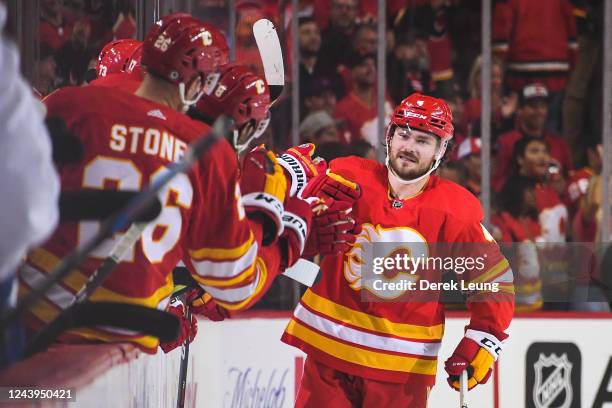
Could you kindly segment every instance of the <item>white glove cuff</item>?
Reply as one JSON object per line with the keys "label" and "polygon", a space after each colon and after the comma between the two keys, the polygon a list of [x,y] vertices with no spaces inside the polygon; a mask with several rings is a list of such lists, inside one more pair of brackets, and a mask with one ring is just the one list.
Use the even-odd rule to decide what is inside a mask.
{"label": "white glove cuff", "polygon": [[307,225],[306,221],[302,218],[290,212],[285,211],[282,217],[284,228],[288,230],[294,231],[299,241],[300,250],[300,254],[302,254],[304,250],[307,236],[308,236]]}
{"label": "white glove cuff", "polygon": [[496,362],[502,349],[503,342],[499,340],[491,334],[486,332],[469,329],[465,332],[465,337],[470,339],[476,342],[480,346],[487,350],[493,357]]}
{"label": "white glove cuff", "polygon": [[306,172],[302,165],[296,158],[289,154],[282,154],[277,160],[280,165],[288,172],[291,178],[291,183],[290,196],[295,196],[297,192],[299,192],[303,190],[307,183],[307,179]]}
{"label": "white glove cuff", "polygon": [[254,192],[244,195],[242,198],[242,203],[246,208],[253,207],[260,208],[274,219],[273,220],[278,227],[278,230],[276,236],[280,236],[283,231],[283,222],[282,218],[283,212],[283,205],[278,199],[278,198],[270,194],[263,192]]}

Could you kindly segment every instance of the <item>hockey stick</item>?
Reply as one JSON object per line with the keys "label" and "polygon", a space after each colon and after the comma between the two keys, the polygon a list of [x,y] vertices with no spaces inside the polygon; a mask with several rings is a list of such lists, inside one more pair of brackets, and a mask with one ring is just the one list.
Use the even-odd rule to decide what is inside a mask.
{"label": "hockey stick", "polygon": [[[19,316],[41,299],[44,294],[54,285],[58,283],[83,261],[94,250],[108,238],[126,227],[156,200],[158,192],[171,180],[178,174],[188,171],[196,160],[207,151],[233,127],[233,121],[222,115],[215,122],[211,130],[191,144],[180,161],[171,164],[167,167],[167,171],[155,180],[129,203],[124,210],[102,223],[100,230],[95,236],[73,251],[61,261],[42,284],[32,289],[14,309],[8,312],[0,322],[0,333],[17,320]],[[120,260],[116,251],[123,251],[129,249],[139,237],[146,224],[138,226],[134,224],[130,229],[117,243],[109,256],[90,278],[74,299],[72,303],[86,299],[111,271]]]}
{"label": "hockey stick", "polygon": [[[190,345],[189,338],[186,338],[181,348],[181,357],[179,375],[179,385],[177,399],[177,408],[183,408],[185,404],[186,391],[187,371],[189,359],[189,355]],[[187,295],[185,294],[181,297],[183,297],[183,302],[185,309],[186,318],[189,323],[191,323],[191,309],[187,302]]]}
{"label": "hockey stick", "polygon": [[179,328],[178,320],[171,314],[144,306],[130,304],[109,302],[87,302],[74,305],[67,313],[63,313],[47,330],[48,335],[43,337],[37,336],[36,340],[29,343],[25,351],[25,355],[29,356],[47,348],[60,333],[69,329],[97,326],[108,326],[140,333],[158,338],[162,341],[170,341],[176,338]]}
{"label": "hockey stick", "polygon": [[271,107],[276,102],[282,93],[285,85],[284,65],[281,45],[276,28],[270,20],[266,19],[260,19],[253,24],[253,32],[263,65],[265,78],[270,90]]}
{"label": "hockey stick", "polygon": [[[272,22],[267,19],[260,19],[253,24],[253,32],[263,65],[265,78],[270,90],[271,106],[278,100],[283,91],[285,84],[285,76],[282,49],[276,28]],[[317,276],[319,268],[318,265],[304,259],[300,259],[297,263],[283,272],[282,274],[296,281],[309,287],[313,284]]]}
{"label": "hockey stick", "polygon": [[468,408],[468,374],[467,370],[465,370],[461,373],[460,380],[460,408]]}

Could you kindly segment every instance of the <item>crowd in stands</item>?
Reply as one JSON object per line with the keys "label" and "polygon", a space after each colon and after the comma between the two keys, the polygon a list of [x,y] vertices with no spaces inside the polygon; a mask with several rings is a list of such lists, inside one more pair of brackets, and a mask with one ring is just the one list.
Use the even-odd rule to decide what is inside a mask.
{"label": "crowd in stands", "polygon": [[[492,19],[491,116],[492,233],[498,242],[534,244],[521,247],[521,260],[527,264],[517,276],[517,299],[524,299],[529,311],[542,308],[541,280],[546,276],[545,268],[563,268],[551,261],[559,252],[541,247],[567,242],[600,242],[602,183],[599,175],[602,165],[601,129],[603,0],[494,0]],[[237,1],[237,23],[234,42],[236,57],[260,71],[259,57],[251,32],[252,23],[262,17],[271,18],[284,32],[288,74],[290,63],[299,63],[299,81],[288,86],[300,94],[300,141],[317,143],[319,155],[327,159],[354,154],[375,159],[382,135],[378,134],[377,77],[377,42],[386,42],[386,99],[384,109],[387,121],[395,105],[414,91],[447,99],[452,108],[455,122],[455,145],[437,174],[460,183],[478,197],[481,184],[480,136],[482,59],[480,55],[480,2],[464,0],[387,0],[385,39],[378,38],[376,0],[300,0],[300,10],[290,10],[290,2],[263,1]],[[136,37],[134,1],[70,0],[40,0],[39,56],[34,87],[43,96],[60,86],[81,84],[103,45],[113,39]],[[269,142],[280,150],[291,143],[289,122],[291,98],[288,91],[273,109]],[[227,2],[220,0],[194,0],[194,14],[227,27]],[[298,50],[290,50],[290,16],[298,18]],[[609,278],[597,275],[596,280],[604,285]],[[564,307],[576,307],[570,298]]]}

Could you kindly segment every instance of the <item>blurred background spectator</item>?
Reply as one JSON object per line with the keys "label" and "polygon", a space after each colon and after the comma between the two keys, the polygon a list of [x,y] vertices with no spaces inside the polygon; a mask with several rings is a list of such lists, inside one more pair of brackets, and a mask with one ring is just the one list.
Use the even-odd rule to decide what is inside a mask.
{"label": "blurred background spectator", "polygon": [[493,50],[507,65],[508,84],[513,91],[518,92],[525,86],[537,80],[542,83],[549,89],[550,97],[548,101],[550,113],[546,128],[556,133],[560,131],[560,112],[565,86],[575,59],[575,53],[577,49],[576,32],[576,21],[570,0],[531,1],[527,0],[502,0],[495,3],[492,26],[493,34]]}
{"label": "blurred background spectator", "polygon": [[[379,138],[377,126],[378,116],[376,93],[376,56],[372,54],[363,54],[356,51],[347,56],[346,63],[350,69],[352,89],[345,97],[338,102],[335,112],[335,117],[344,120],[347,125],[347,132],[343,136],[343,141],[349,144],[360,139],[368,141],[372,145],[377,145]],[[387,124],[393,109],[393,103],[387,98],[385,105],[385,120]]]}
{"label": "blurred background spectator", "polygon": [[336,125],[336,121],[330,116],[328,112],[321,110],[310,114],[301,122],[299,130],[301,143],[314,143],[317,145],[321,143],[332,142],[339,142],[340,139]]}
{"label": "blurred background spectator", "polygon": [[[514,126],[514,115],[518,106],[518,93],[512,92],[506,96],[503,93],[503,74],[504,70],[501,60],[493,57],[491,68],[491,110],[492,114],[491,123],[491,135],[493,142],[501,133],[511,130]],[[481,79],[482,59],[479,55],[474,62],[468,80],[468,87],[469,97],[465,102],[465,109],[460,124],[460,128],[467,136],[472,136],[480,132],[475,130],[480,127],[481,113],[481,89],[482,83]]]}
{"label": "blurred background spectator", "polygon": [[565,176],[574,168],[568,143],[558,135],[545,129],[545,125],[549,110],[548,106],[549,94],[547,88],[543,85],[538,83],[525,86],[520,93],[515,129],[501,135],[498,139],[496,145],[496,169],[492,182],[494,189],[499,190],[509,175],[510,165],[510,159],[515,143],[522,138],[529,137],[539,138],[543,140],[550,152],[550,160],[554,162],[560,175]]}

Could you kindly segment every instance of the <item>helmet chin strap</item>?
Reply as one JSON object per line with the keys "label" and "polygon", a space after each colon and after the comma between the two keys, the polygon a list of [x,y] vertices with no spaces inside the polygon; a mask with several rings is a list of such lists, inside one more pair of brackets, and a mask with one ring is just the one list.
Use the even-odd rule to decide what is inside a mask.
{"label": "helmet chin strap", "polygon": [[186,83],[182,82],[178,84],[179,93],[181,101],[183,105],[183,111],[186,112],[189,108],[191,106],[197,103],[198,101],[204,93],[204,89],[202,87],[202,90],[196,95],[194,99],[188,100],[186,99],[185,92],[185,84]]}
{"label": "helmet chin strap", "polygon": [[446,141],[443,146],[440,147],[440,150],[436,156],[435,162],[434,162],[429,170],[424,174],[416,178],[412,179],[406,179],[398,175],[393,168],[390,163],[388,148],[388,142],[386,148],[387,152],[385,164],[388,169],[390,178],[391,177],[400,184],[404,185],[408,185],[417,183],[426,178],[439,167],[443,156],[446,150],[447,145]]}

